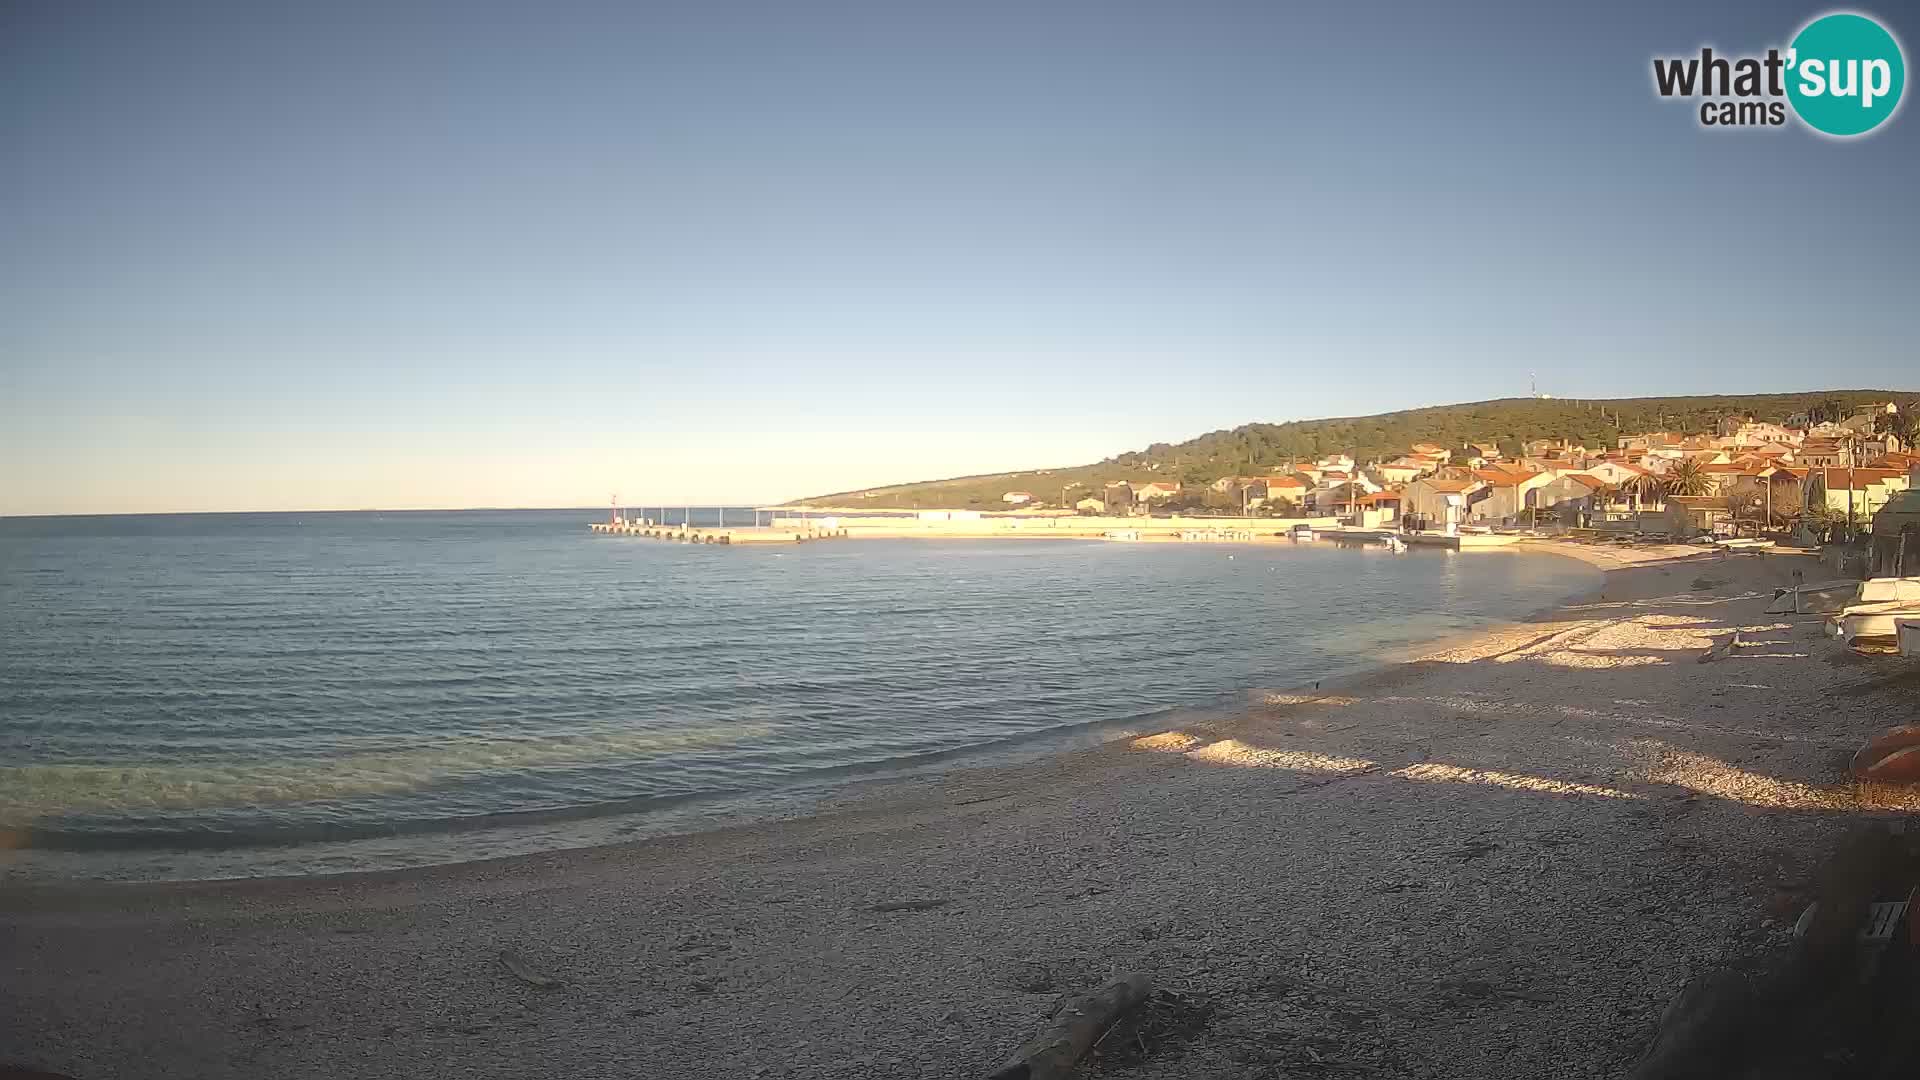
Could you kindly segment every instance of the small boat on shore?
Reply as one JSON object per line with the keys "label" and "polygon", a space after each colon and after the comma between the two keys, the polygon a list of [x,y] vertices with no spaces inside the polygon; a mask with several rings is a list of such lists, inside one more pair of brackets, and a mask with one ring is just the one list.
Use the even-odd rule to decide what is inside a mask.
{"label": "small boat on shore", "polygon": [[1898,648],[1898,624],[1902,621],[1920,620],[1920,602],[1909,600],[1889,600],[1880,602],[1851,604],[1829,618],[1832,633],[1850,647],[1881,651]]}
{"label": "small boat on shore", "polygon": [[1875,603],[1893,601],[1906,601],[1920,606],[1920,577],[1875,577],[1858,583],[1857,603]]}

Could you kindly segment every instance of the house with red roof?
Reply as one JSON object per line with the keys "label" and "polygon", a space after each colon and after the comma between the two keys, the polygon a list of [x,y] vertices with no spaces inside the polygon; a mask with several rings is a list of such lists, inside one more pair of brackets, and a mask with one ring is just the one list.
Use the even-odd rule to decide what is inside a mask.
{"label": "house with red roof", "polygon": [[1564,472],[1554,476],[1533,491],[1533,507],[1541,511],[1551,511],[1563,515],[1570,511],[1582,514],[1589,514],[1603,506],[1609,485],[1598,477],[1585,472]]}
{"label": "house with red roof", "polygon": [[1725,474],[1717,484],[1716,493],[1732,501],[1754,499],[1768,520],[1783,518],[1805,505],[1802,481],[1808,470],[1762,462],[1755,468],[1735,474]]}
{"label": "house with red roof", "polygon": [[1853,522],[1864,523],[1896,493],[1908,489],[1911,483],[1909,472],[1891,468],[1853,467],[1811,468],[1805,486],[1806,506],[1823,505],[1845,516],[1851,510]]}
{"label": "house with red roof", "polygon": [[1382,479],[1391,484],[1403,484],[1437,469],[1437,463],[1406,457],[1401,457],[1372,467],[1374,472]]}
{"label": "house with red roof", "polygon": [[1266,498],[1270,500],[1283,499],[1296,504],[1303,503],[1310,486],[1304,480],[1295,476],[1271,476],[1264,479]]}
{"label": "house with red roof", "polygon": [[1553,480],[1555,473],[1546,471],[1530,471],[1514,466],[1497,465],[1472,471],[1472,475],[1486,485],[1485,490],[1469,500],[1467,521],[1487,524],[1510,523],[1522,520],[1536,507],[1535,492]]}
{"label": "house with red roof", "polygon": [[1652,475],[1651,470],[1639,465],[1623,461],[1607,460],[1591,464],[1584,472],[1600,479],[1610,487],[1618,488],[1623,487],[1638,477]]}
{"label": "house with red roof", "polygon": [[1846,448],[1835,439],[1807,439],[1797,450],[1794,457],[1795,463],[1810,468],[1824,468],[1845,465],[1848,454]]}
{"label": "house with red roof", "polygon": [[1756,476],[1760,471],[1760,466],[1731,462],[1718,462],[1703,465],[1701,471],[1713,485],[1713,490],[1708,494],[1727,495],[1735,481],[1741,477]]}
{"label": "house with red roof", "polygon": [[1404,502],[1404,492],[1398,489],[1385,489],[1360,496],[1355,503],[1355,509],[1360,518],[1358,524],[1366,528],[1376,528],[1392,526],[1399,522]]}

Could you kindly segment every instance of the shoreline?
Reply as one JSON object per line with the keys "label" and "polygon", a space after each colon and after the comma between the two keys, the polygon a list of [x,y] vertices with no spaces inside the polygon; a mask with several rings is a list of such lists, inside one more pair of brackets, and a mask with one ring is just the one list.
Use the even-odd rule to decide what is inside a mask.
{"label": "shoreline", "polygon": [[[558,821],[553,825],[603,833],[603,840],[542,845],[532,840],[524,850],[476,854],[470,857],[387,866],[263,874],[235,873],[200,876],[103,877],[0,874],[0,913],[7,911],[7,894],[28,891],[136,890],[334,882],[456,872],[458,868],[630,848],[724,831],[774,826],[819,816],[892,786],[917,784],[950,772],[1013,769],[1062,756],[1103,752],[1126,742],[1172,730],[1160,722],[1179,717],[1203,718],[1203,727],[1234,723],[1260,707],[1257,695],[1304,695],[1315,685],[1325,692],[1362,685],[1435,652],[1470,648],[1482,640],[1540,622],[1605,595],[1607,573],[1677,558],[1699,557],[1704,553],[1678,545],[1628,550],[1627,554],[1583,545],[1538,540],[1474,551],[1557,556],[1600,571],[1601,581],[1533,611],[1403,646],[1353,670],[1323,679],[1233,692],[1217,701],[1170,706],[1142,714],[1016,736],[983,745],[929,753],[924,764],[880,762],[850,768],[847,773],[766,788],[685,796],[662,808]],[[484,837],[488,828],[398,835],[391,840],[410,845]],[[141,848],[70,852],[62,849],[25,849],[81,861],[138,856]],[[306,842],[289,849],[352,848],[382,843],[383,837]],[[1260,547],[1273,539],[1220,542],[1223,547]],[[150,853],[156,861],[180,854],[160,847]],[[255,854],[260,848],[241,846],[227,850]],[[0,866],[8,856],[0,846]]]}
{"label": "shoreline", "polygon": [[[560,812],[445,829],[280,843],[245,843],[181,849],[164,844],[76,848],[28,846],[16,849],[31,868],[8,868],[5,843],[0,843],[0,892],[10,887],[219,883],[258,880],[281,881],[423,871],[433,868],[638,844],[650,840],[804,818],[853,794],[896,783],[909,783],[951,770],[1000,768],[1064,754],[1080,753],[1162,730],[1184,716],[1227,722],[1259,707],[1262,694],[1302,692],[1316,681],[1332,685],[1370,677],[1438,649],[1542,619],[1601,588],[1597,585],[1573,590],[1551,604],[1421,639],[1383,647],[1375,656],[1354,658],[1319,680],[1253,685],[1197,700],[904,757],[823,768],[819,774],[762,787],[694,793],[660,800],[659,805],[599,813]],[[1524,555],[1557,555],[1601,572],[1620,561],[1550,540],[1472,549]],[[1209,542],[1208,548],[1263,548],[1276,543],[1293,548],[1283,537]],[[897,539],[939,541],[955,537],[915,536]],[[1082,540],[1086,537],[1035,534],[1038,538]],[[1177,542],[1177,538],[1156,537],[1141,542]],[[1433,558],[1431,550],[1408,557]]]}
{"label": "shoreline", "polygon": [[[1301,693],[1277,691],[1236,717],[1193,717],[1162,732],[1030,760],[849,785],[801,816],[597,847],[411,869],[313,877],[190,882],[32,884],[0,887],[0,938],[9,942],[0,1006],[19,1020],[0,1035],[0,1059],[83,1076],[596,1075],[979,1077],[1037,1027],[1059,995],[1134,969],[1206,1008],[1206,1023],[1147,1058],[1137,1076],[1246,1075],[1250,1062],[1407,1075],[1622,1075],[1682,981],[1742,950],[1777,947],[1798,911],[1796,889],[1840,830],[1864,815],[1913,812],[1851,790],[1843,766],[1851,747],[1911,712],[1910,695],[1886,667],[1828,650],[1815,622],[1760,615],[1769,586],[1790,576],[1791,560],[1682,552],[1643,552],[1552,612],[1424,648],[1424,655]],[[1704,647],[1736,627],[1755,644],[1716,665],[1695,663]],[[534,986],[502,967],[503,951],[560,985]]]}

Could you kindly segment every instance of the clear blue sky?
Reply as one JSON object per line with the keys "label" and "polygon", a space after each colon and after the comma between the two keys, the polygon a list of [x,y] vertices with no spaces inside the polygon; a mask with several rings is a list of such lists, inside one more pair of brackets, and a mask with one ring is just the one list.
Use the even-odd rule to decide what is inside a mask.
{"label": "clear blue sky", "polygon": [[[1072,463],[1233,425],[1523,394],[1531,371],[1558,396],[1612,396],[1919,384],[1920,116],[1910,104],[1882,133],[1846,144],[1791,130],[1715,134],[1651,91],[1652,55],[1781,46],[1820,5],[1002,2],[113,4],[54,2],[0,7],[0,513],[396,506],[569,505],[687,499],[752,501],[956,473]],[[1920,9],[1872,6],[1909,45],[1920,38]]]}

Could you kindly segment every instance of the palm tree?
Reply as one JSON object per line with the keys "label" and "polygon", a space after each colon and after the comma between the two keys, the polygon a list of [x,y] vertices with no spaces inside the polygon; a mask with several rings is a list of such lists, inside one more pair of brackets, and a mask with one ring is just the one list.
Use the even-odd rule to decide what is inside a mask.
{"label": "palm tree", "polygon": [[1644,473],[1630,478],[1621,486],[1635,498],[1635,508],[1648,503],[1657,504],[1665,500],[1666,488],[1662,478],[1656,474]]}
{"label": "palm tree", "polygon": [[1687,497],[1711,494],[1715,484],[1698,460],[1693,458],[1682,458],[1668,468],[1663,487],[1666,495]]}

